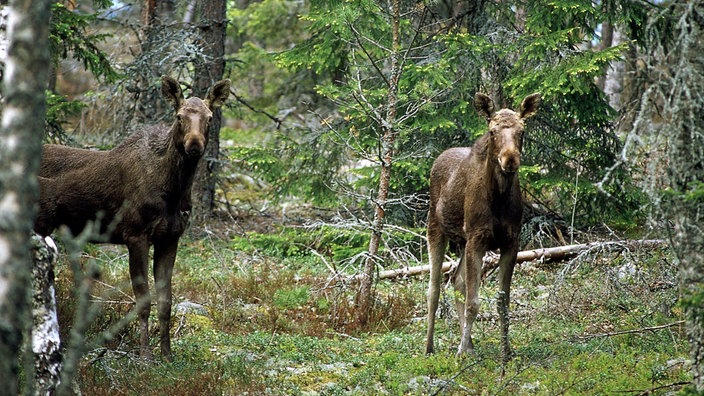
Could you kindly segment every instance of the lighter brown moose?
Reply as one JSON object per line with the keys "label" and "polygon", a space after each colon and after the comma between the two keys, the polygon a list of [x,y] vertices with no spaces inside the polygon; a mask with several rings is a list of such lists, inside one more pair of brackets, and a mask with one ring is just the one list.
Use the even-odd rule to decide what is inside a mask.
{"label": "lighter brown moose", "polygon": [[498,275],[499,287],[497,302],[501,326],[501,343],[503,362],[507,361],[511,354],[508,335],[509,321],[508,313],[511,281],[518,251],[522,212],[522,196],[519,184],[518,171],[520,166],[524,124],[525,119],[534,115],[540,103],[540,95],[536,93],[528,96],[523,100],[518,111],[503,109],[495,112],[492,98],[477,92],[474,105],[479,114],[488,120],[489,131],[479,138],[472,147],[451,148],[443,152],[434,162],[430,176],[430,203],[427,234],[431,270],[428,292],[428,305],[426,353],[435,352],[434,337],[435,320],[442,278],[441,267],[448,243],[460,258],[459,265],[451,279],[454,286],[464,297],[464,301],[458,299],[456,306],[460,321],[461,340],[457,352],[458,356],[474,352],[471,333],[480,305],[478,295],[483,257],[488,250],[500,249],[499,271]]}

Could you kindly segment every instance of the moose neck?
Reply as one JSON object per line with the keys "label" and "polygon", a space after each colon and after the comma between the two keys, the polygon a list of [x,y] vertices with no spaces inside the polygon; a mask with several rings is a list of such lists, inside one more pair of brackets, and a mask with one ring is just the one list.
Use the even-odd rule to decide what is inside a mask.
{"label": "moose neck", "polygon": [[517,172],[513,173],[507,173],[502,170],[496,155],[494,155],[495,149],[490,137],[486,135],[486,150],[484,158],[484,165],[486,180],[488,180],[490,190],[493,194],[502,195],[510,194],[514,188],[518,188],[518,179]]}
{"label": "moose neck", "polygon": [[509,194],[512,190],[517,184],[517,173],[506,173],[502,171],[500,166],[496,162],[495,158],[493,166],[489,167],[489,172],[491,172],[490,180],[491,180],[492,191],[494,191],[501,195]]}
{"label": "moose neck", "polygon": [[180,193],[190,195],[191,189],[199,161],[201,157],[190,157],[186,155],[182,147],[179,147],[175,138],[180,132],[178,122],[174,122],[168,133],[166,149],[162,160],[166,169],[172,170],[166,173],[167,177],[164,184],[166,193]]}

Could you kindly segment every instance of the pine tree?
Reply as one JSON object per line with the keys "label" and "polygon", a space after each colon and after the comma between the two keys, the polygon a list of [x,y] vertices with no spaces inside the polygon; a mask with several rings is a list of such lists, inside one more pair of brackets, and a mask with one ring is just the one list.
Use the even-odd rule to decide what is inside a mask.
{"label": "pine tree", "polygon": [[[489,92],[501,107],[517,107],[517,101],[534,91],[543,93],[541,113],[529,122],[526,138],[524,178],[534,194],[545,195],[566,215],[572,208],[585,218],[600,219],[621,207],[625,213],[637,206],[637,202],[617,201],[599,192],[593,185],[613,163],[621,143],[612,125],[616,114],[595,82],[611,63],[619,59],[627,45],[595,47],[589,43],[598,39],[598,25],[605,20],[619,26],[637,26],[643,17],[637,6],[627,2],[594,3],[590,1],[484,2],[435,2],[419,4],[402,3],[398,37],[394,35],[393,2],[359,0],[355,1],[312,1],[309,13],[303,17],[311,35],[277,57],[280,65],[299,72],[307,71],[317,77],[316,93],[335,107],[322,121],[314,144],[298,149],[301,156],[325,158],[327,173],[297,169],[297,181],[337,175],[328,168],[337,161],[328,158],[349,156],[341,164],[355,163],[361,159],[374,163],[356,171],[364,177],[352,181],[341,178],[318,184],[337,187],[338,200],[366,199],[366,207],[370,212],[371,243],[364,271],[369,279],[374,268],[384,265],[383,255],[371,254],[380,232],[378,210],[383,210],[384,220],[416,224],[422,207],[422,192],[427,190],[427,178],[433,157],[449,146],[469,146],[486,128],[472,107],[474,92]],[[644,34],[636,28],[628,30],[634,37]],[[381,195],[388,176],[389,195]],[[393,140],[385,139],[388,130],[394,130]],[[386,123],[389,112],[393,111],[393,123]],[[394,153],[391,162],[384,158],[388,152]]]}

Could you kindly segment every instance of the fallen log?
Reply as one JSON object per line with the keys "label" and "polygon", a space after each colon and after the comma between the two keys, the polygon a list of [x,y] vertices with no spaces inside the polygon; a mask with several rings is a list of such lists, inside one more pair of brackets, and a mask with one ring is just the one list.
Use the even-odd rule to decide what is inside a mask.
{"label": "fallen log", "polygon": [[[590,251],[596,249],[619,248],[623,249],[646,248],[652,248],[664,246],[666,242],[664,240],[657,239],[653,240],[635,240],[617,241],[595,242],[584,244],[570,245],[522,251],[518,253],[516,262],[519,263],[528,261],[539,260],[543,261],[547,260],[556,261],[570,258],[580,253]],[[492,270],[498,266],[498,255],[495,253],[489,261],[485,255],[482,271],[482,277],[484,278],[488,272]]]}
{"label": "fallen log", "polygon": [[[520,251],[517,256],[517,263],[538,260],[544,261],[547,260],[556,261],[568,259],[580,253],[596,249],[619,248],[624,249],[647,248],[654,248],[664,246],[667,242],[664,240],[657,239],[653,240],[634,240],[618,241],[596,242],[537,249]],[[423,265],[419,266],[409,267],[382,271],[378,274],[378,279],[391,279],[399,277],[405,277],[421,275],[430,271],[430,265]],[[483,279],[492,270],[498,266],[499,255],[493,252],[489,252],[485,255],[482,271]],[[457,261],[443,262],[442,272],[445,273],[451,270],[458,264]],[[358,281],[361,279],[361,275],[354,275],[351,280]]]}

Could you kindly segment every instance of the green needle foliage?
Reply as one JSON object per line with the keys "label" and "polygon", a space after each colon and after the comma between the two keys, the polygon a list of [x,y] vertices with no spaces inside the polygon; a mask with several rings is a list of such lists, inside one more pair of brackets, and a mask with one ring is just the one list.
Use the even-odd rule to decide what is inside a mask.
{"label": "green needle foliage", "polygon": [[[103,77],[109,82],[115,81],[119,76],[107,56],[96,44],[108,37],[103,34],[87,34],[86,30],[90,24],[94,23],[98,17],[94,14],[86,14],[69,10],[61,3],[53,3],[52,8],[52,16],[50,30],[50,49],[55,63],[60,59],[64,59],[70,56],[82,62],[84,67],[97,77]],[[95,1],[94,4],[99,7],[105,7],[110,5],[111,1]]]}
{"label": "green needle foliage", "polygon": [[[525,95],[541,91],[544,101],[538,116],[529,122],[524,159],[524,165],[540,167],[524,176],[528,192],[566,216],[575,209],[584,226],[603,220],[616,222],[633,214],[640,205],[640,197],[627,180],[603,187],[607,195],[593,186],[613,163],[622,146],[613,126],[618,116],[594,81],[632,45],[643,40],[642,24],[648,10],[644,3],[628,1],[595,2],[574,0],[544,1],[478,2],[479,6],[458,17],[435,2],[404,2],[401,27],[403,64],[399,87],[393,167],[390,218],[405,224],[424,218],[422,194],[427,190],[427,177],[433,159],[446,147],[471,144],[487,128],[472,107],[474,92],[490,92],[502,107],[516,107]],[[277,152],[278,168],[297,170],[294,177],[287,171],[275,190],[278,196],[299,195],[325,202],[351,201],[364,206],[378,184],[378,159],[381,131],[379,114],[385,114],[389,78],[391,25],[386,1],[360,0],[352,1],[310,1],[298,20],[305,31],[291,48],[277,53],[276,64],[296,77],[299,91],[311,84],[307,104],[321,122],[319,127],[300,139],[288,132]],[[600,47],[600,25],[606,22],[619,26],[632,41],[606,48]],[[270,0],[261,4],[278,3]]]}
{"label": "green needle foliage", "polygon": [[[97,22],[97,14],[80,12],[68,9],[63,3],[56,2],[50,7],[52,12],[49,36],[50,50],[54,67],[63,59],[72,58],[82,63],[84,67],[96,77],[101,78],[108,82],[113,82],[120,78],[119,74],[114,68],[108,56],[97,44],[106,39],[107,35],[103,34],[87,34],[88,27]],[[46,140],[58,142],[66,139],[63,124],[69,117],[77,115],[85,105],[78,100],[71,100],[54,92],[47,91],[47,127]],[[93,5],[99,9],[111,6],[111,1],[105,0],[94,0]]]}

